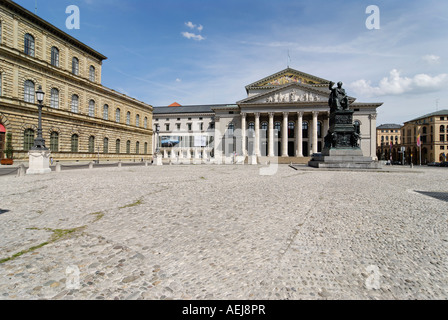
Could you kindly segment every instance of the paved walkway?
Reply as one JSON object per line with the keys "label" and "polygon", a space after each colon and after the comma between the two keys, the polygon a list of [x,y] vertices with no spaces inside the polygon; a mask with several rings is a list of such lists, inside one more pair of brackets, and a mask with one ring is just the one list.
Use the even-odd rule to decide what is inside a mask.
{"label": "paved walkway", "polygon": [[285,165],[279,166],[277,174],[270,176],[260,176],[258,166],[204,166],[127,167],[69,171],[41,176],[0,176],[0,279],[0,299],[12,300],[23,299],[218,299],[448,299],[448,168],[394,168],[386,172],[357,172],[313,170],[295,170]]}

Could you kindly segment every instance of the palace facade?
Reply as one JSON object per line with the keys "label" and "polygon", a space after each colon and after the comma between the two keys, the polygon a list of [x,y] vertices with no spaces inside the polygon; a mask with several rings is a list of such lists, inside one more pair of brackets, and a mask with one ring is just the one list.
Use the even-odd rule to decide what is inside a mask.
{"label": "palace facade", "polygon": [[[159,129],[159,139],[154,147],[159,149],[165,158],[178,159],[212,159],[228,162],[240,161],[248,156],[256,156],[259,160],[265,157],[277,157],[286,163],[291,162],[307,162],[312,154],[321,152],[324,146],[324,139],[329,129],[329,121],[330,109],[328,104],[330,81],[294,69],[288,68],[279,72],[246,86],[247,98],[232,104],[189,106],[181,106],[177,104],[167,107],[154,108],[154,129]],[[361,103],[350,97],[351,107],[354,112],[354,121],[361,137],[360,146],[365,156],[377,161],[376,150],[376,124],[377,110],[383,103]]]}
{"label": "palace facade", "polygon": [[[439,162],[444,162],[448,161],[448,110],[442,110],[424,115],[418,118],[405,122],[402,128],[402,146],[405,147],[405,155],[406,163],[420,164],[424,165],[428,163]],[[420,139],[420,146],[417,144]]]}
{"label": "palace facade", "polygon": [[[0,145],[4,145],[6,135],[11,134],[15,160],[28,161],[28,152],[33,145],[37,135],[38,111],[35,92],[41,85],[45,95],[42,118],[43,136],[54,160],[58,161],[103,160],[151,160],[153,155],[152,106],[105,87],[101,84],[102,64],[106,57],[10,0],[0,0]],[[0,150],[2,159],[4,150]]]}
{"label": "palace facade", "polygon": [[402,143],[401,134],[403,126],[398,124],[384,124],[377,127],[377,156],[379,160],[402,161],[402,157],[401,150]]}

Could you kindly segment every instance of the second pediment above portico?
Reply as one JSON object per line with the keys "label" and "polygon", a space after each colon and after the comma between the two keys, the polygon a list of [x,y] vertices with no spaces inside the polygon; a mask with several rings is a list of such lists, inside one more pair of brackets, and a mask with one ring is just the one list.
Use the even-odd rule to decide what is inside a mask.
{"label": "second pediment above portico", "polygon": [[274,104],[297,103],[308,103],[317,102],[328,103],[328,94],[322,91],[309,86],[298,84],[291,84],[281,88],[272,90],[255,96],[252,96],[238,102],[238,104]]}

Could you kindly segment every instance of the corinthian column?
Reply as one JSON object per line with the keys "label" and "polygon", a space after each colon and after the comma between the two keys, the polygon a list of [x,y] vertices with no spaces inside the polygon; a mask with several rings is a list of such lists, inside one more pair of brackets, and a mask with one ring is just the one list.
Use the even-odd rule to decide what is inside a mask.
{"label": "corinthian column", "polygon": [[312,145],[313,143],[312,151],[313,153],[317,153],[318,151],[318,116],[319,112],[316,111],[311,114],[313,114],[312,133]]}
{"label": "corinthian column", "polygon": [[254,142],[255,151],[254,151],[256,156],[258,157],[261,155],[260,150],[260,113],[255,113],[255,144]]}
{"label": "corinthian column", "polygon": [[274,144],[274,113],[272,112],[270,113],[269,114],[269,153],[268,157],[275,157]]}
{"label": "corinthian column", "polygon": [[371,114],[369,115],[370,125],[370,158],[371,156],[373,160],[378,160],[376,156],[376,124],[377,114],[375,113],[376,114]]}
{"label": "corinthian column", "polygon": [[298,112],[298,118],[296,127],[297,129],[296,142],[297,140],[297,147],[296,156],[299,157],[303,157],[303,112]]}
{"label": "corinthian column", "polygon": [[289,113],[287,112],[283,112],[283,117],[282,136],[282,157],[288,157],[288,117]]}
{"label": "corinthian column", "polygon": [[242,148],[242,155],[245,156],[247,155],[246,136],[246,118],[247,114],[245,113],[241,113],[241,130]]}

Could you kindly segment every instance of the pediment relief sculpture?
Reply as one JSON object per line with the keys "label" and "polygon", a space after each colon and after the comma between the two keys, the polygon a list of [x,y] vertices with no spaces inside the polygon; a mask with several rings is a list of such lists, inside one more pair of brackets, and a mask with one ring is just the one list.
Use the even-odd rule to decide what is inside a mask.
{"label": "pediment relief sculpture", "polygon": [[265,100],[266,103],[282,103],[303,102],[318,102],[323,101],[321,97],[315,93],[296,90],[291,90],[293,91],[283,92],[278,92],[267,97]]}

